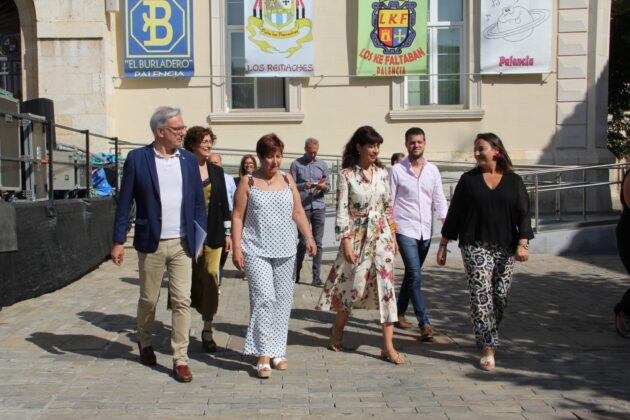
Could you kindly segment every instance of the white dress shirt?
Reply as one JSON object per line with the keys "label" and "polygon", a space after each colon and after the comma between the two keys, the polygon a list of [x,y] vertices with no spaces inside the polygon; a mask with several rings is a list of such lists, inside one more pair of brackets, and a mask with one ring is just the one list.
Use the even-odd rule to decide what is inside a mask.
{"label": "white dress shirt", "polygon": [[432,219],[432,205],[434,205],[437,218],[442,220],[446,217],[448,206],[444,195],[441,177],[438,168],[424,159],[424,164],[419,176],[415,176],[408,158],[406,158],[401,162],[393,166],[389,173],[389,180],[393,206],[394,216],[397,226],[397,233],[418,240],[422,239],[427,240],[431,238]]}

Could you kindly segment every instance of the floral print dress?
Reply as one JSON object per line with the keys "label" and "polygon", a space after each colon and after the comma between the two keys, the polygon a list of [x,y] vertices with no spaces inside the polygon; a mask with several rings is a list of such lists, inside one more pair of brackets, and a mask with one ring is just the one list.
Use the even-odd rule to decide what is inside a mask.
{"label": "floral print dress", "polygon": [[385,169],[375,167],[371,182],[363,175],[360,166],[340,170],[337,185],[337,209],[335,230],[338,241],[350,237],[357,260],[355,265],[345,260],[341,243],[335,262],[325,283],[316,310],[327,310],[378,309],[380,313],[380,323],[398,321],[396,300],[394,290],[394,245],[391,227],[394,223],[387,173]]}

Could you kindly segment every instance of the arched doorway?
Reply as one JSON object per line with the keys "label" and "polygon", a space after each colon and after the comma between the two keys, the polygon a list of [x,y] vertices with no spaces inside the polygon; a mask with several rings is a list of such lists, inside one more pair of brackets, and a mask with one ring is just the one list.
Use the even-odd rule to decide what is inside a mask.
{"label": "arched doorway", "polygon": [[[17,99],[22,100],[22,55],[21,40],[20,21],[17,8],[13,0],[0,1],[0,89],[8,92]],[[7,93],[0,91],[0,95]]]}

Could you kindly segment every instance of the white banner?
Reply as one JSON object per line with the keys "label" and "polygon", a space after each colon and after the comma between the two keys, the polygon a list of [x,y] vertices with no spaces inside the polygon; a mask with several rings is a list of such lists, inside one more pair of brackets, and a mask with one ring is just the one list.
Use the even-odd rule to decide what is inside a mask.
{"label": "white banner", "polygon": [[257,77],[297,77],[314,75],[313,6],[313,0],[244,0],[245,26],[245,75]]}
{"label": "white banner", "polygon": [[509,74],[542,73],[549,72],[551,67],[552,25],[552,0],[481,0],[481,7],[480,66],[482,74],[496,74],[505,73]]}

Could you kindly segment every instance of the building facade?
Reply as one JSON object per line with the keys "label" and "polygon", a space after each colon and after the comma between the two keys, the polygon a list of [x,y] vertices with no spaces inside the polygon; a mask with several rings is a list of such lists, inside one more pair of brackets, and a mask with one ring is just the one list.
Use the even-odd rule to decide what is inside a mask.
{"label": "building facade", "polygon": [[[0,86],[23,100],[44,97],[54,101],[56,123],[140,143],[151,141],[148,119],[158,105],[180,106],[187,125],[210,125],[218,136],[218,147],[252,150],[260,135],[275,131],[285,142],[287,152],[301,152],[306,137],[320,138],[320,153],[340,155],[342,146],[359,125],[372,125],[384,136],[383,157],[404,149],[403,134],[411,126],[420,126],[427,132],[427,155],[434,160],[472,160],[472,141],[477,132],[493,131],[502,137],[515,162],[533,164],[593,164],[613,162],[614,158],[606,148],[608,39],[611,1],[585,0],[552,0],[551,72],[543,74],[509,74],[481,75],[479,62],[481,13],[478,0],[428,0],[429,77],[356,77],[357,19],[358,1],[314,1],[315,76],[295,78],[243,78],[244,0],[194,0],[192,23],[194,30],[194,76],[181,78],[125,78],[123,29],[125,1],[85,0],[7,0],[0,9],[0,39],[5,51],[0,58]],[[82,144],[82,136],[57,129],[57,142]],[[111,151],[111,146],[105,141],[93,140],[92,151]]]}

